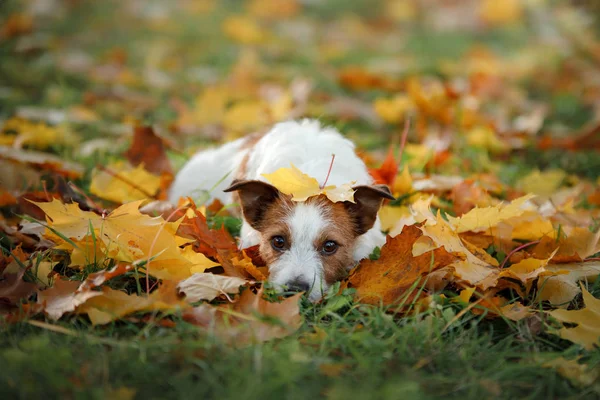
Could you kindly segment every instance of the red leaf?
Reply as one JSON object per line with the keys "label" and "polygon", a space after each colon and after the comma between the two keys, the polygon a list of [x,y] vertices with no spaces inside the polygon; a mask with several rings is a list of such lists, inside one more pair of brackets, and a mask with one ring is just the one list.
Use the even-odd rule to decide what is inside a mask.
{"label": "red leaf", "polygon": [[378,169],[370,169],[369,171],[375,182],[375,184],[385,184],[391,187],[398,172],[398,164],[394,156],[394,146],[390,145],[386,158],[382,164]]}

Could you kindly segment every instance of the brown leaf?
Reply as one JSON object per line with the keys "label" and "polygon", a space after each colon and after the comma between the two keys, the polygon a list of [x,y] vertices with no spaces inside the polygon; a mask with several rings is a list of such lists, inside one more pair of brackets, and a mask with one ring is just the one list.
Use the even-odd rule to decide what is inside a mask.
{"label": "brown leaf", "polygon": [[231,305],[215,307],[206,304],[184,312],[184,319],[195,325],[201,326],[227,343],[237,346],[243,346],[248,344],[266,341],[287,336],[296,331],[303,324],[303,319],[299,312],[298,301],[302,294],[300,293],[285,299],[278,303],[271,303],[263,298],[263,293],[262,289],[255,293],[249,290],[244,291],[237,302]]}
{"label": "brown leaf", "polygon": [[77,307],[93,297],[100,296],[102,292],[88,290],[78,291],[81,283],[77,281],[69,281],[61,279],[57,279],[52,287],[39,293],[38,298],[38,303],[43,307],[43,311],[52,319],[57,320],[65,313],[74,311]]}
{"label": "brown leaf", "polygon": [[160,137],[156,135],[150,126],[136,126],[134,132],[134,137],[132,145],[125,154],[126,157],[132,165],[137,166],[143,163],[146,170],[156,175],[160,175],[164,173],[173,175],[173,170],[166,154],[164,142]]}
{"label": "brown leaf", "polygon": [[[232,251],[237,251],[237,244],[223,225],[220,229],[209,229],[206,218],[200,211],[193,207],[188,212],[178,229],[177,234],[183,237],[197,240],[194,244],[194,249],[208,257],[216,258],[219,250]],[[193,213],[194,217],[189,217],[189,212]]]}
{"label": "brown leaf", "polygon": [[210,301],[221,295],[236,294],[240,292],[240,286],[246,285],[250,281],[236,277],[217,275],[210,273],[195,273],[190,277],[178,283],[177,289],[186,296],[186,301],[193,303],[202,300],[206,300]]}
{"label": "brown leaf", "polygon": [[52,287],[39,293],[38,298],[38,304],[42,306],[46,314],[53,319],[58,319],[65,313],[74,311],[79,306],[85,303],[91,298],[99,296],[104,293],[91,290],[101,285],[108,280],[125,273],[131,269],[131,266],[122,264],[108,270],[102,271],[95,273],[89,275],[86,280],[82,282],[57,279]]}
{"label": "brown leaf", "polygon": [[26,282],[22,279],[26,269],[21,269],[16,273],[3,275],[0,279],[0,305],[4,305],[13,306],[18,304],[22,299],[26,299],[35,292],[36,286],[34,283]]}
{"label": "brown leaf", "polygon": [[414,298],[417,290],[407,295],[407,291],[419,280],[418,287],[426,281],[422,278],[428,273],[450,264],[458,258],[442,248],[413,257],[412,250],[414,242],[423,235],[417,225],[405,226],[400,234],[393,238],[387,237],[386,244],[382,247],[380,259],[374,261],[365,259],[352,271],[345,286],[356,288],[356,295],[360,301],[370,304],[378,304],[382,302],[386,305],[397,304],[405,299],[409,304]]}

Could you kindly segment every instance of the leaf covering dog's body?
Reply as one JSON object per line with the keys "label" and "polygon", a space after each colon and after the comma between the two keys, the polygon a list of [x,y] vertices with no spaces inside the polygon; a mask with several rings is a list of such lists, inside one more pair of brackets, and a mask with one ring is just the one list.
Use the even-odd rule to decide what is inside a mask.
{"label": "leaf covering dog's body", "polygon": [[[318,300],[330,284],[342,277],[356,262],[368,256],[375,247],[383,245],[385,238],[381,232],[377,212],[384,198],[392,198],[387,187],[371,186],[372,180],[363,161],[354,153],[354,144],[332,128],[322,128],[318,121],[305,120],[300,122],[286,122],[277,124],[261,138],[251,136],[196,154],[178,174],[171,190],[170,199],[175,202],[182,196],[197,197],[206,191],[225,204],[240,202],[244,217],[240,244],[242,248],[258,244],[262,255],[269,265],[271,282],[310,291],[311,300]],[[263,174],[270,174],[293,163],[302,172],[317,179],[319,183],[338,186],[352,182],[355,187],[355,203],[347,202],[332,203],[323,196],[312,197],[303,202],[296,202],[269,184]],[[333,153],[336,159],[331,166]]]}

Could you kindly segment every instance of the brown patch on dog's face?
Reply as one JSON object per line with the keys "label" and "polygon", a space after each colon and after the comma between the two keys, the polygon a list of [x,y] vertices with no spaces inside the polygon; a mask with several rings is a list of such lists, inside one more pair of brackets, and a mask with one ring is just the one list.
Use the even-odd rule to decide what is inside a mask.
{"label": "brown patch on dog's face", "polygon": [[[305,237],[311,241],[311,249],[319,259],[321,265],[323,278],[326,284],[329,285],[345,277],[349,269],[355,264],[353,254],[356,240],[359,235],[351,215],[342,203],[333,203],[323,196],[309,198],[304,204],[318,207],[327,223],[313,238]],[[291,251],[292,247],[297,248],[301,246],[293,240],[298,241],[299,232],[294,232],[294,226],[290,220],[299,204],[290,200],[289,196],[280,196],[277,200],[269,204],[264,214],[260,225],[255,228],[261,233],[260,252],[261,256],[269,266],[274,263],[287,252]],[[280,250],[273,245],[274,237],[281,237],[285,244]],[[335,249],[332,253],[327,251],[333,245],[328,242],[333,242]]]}
{"label": "brown patch on dog's face", "polygon": [[[318,196],[308,200],[308,203],[317,204],[321,206],[325,215],[330,221],[328,227],[324,229],[313,243],[314,247],[319,251],[323,267],[323,275],[326,283],[329,285],[344,278],[349,270],[355,263],[353,255],[356,241],[359,235],[351,215],[342,202],[333,203],[324,196]],[[330,240],[337,244],[336,250],[331,254],[326,253],[325,248]]]}

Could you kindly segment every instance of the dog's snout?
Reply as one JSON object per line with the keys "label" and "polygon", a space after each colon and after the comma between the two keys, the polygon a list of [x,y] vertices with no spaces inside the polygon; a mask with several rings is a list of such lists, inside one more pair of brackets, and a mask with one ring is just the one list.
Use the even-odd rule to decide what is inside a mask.
{"label": "dog's snout", "polygon": [[299,292],[308,292],[310,288],[310,286],[307,282],[297,279],[296,280],[290,281],[287,285],[287,286],[290,291]]}

